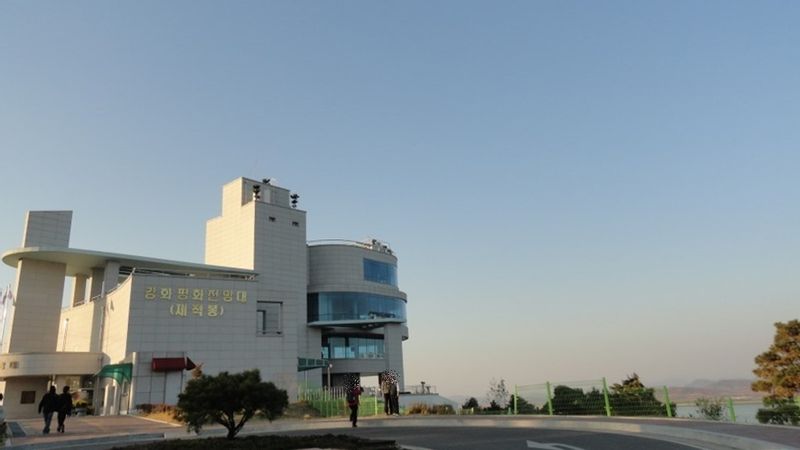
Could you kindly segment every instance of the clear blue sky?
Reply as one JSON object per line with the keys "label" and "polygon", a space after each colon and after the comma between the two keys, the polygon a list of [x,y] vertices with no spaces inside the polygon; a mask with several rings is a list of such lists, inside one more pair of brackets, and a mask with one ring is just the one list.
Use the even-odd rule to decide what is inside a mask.
{"label": "clear blue sky", "polygon": [[[749,377],[754,357],[771,343],[774,323],[800,317],[800,84],[800,3],[784,1],[750,2],[522,2],[413,1],[395,2],[5,1],[0,4],[0,167],[3,183],[0,249],[18,247],[26,209],[74,209],[72,247],[202,262],[204,222],[219,213],[221,184],[239,176],[272,177],[301,195],[301,207],[309,211],[309,239],[381,237],[397,250],[401,286],[408,294],[411,338],[405,345],[407,383],[425,380],[444,393],[483,396],[492,377],[514,384],[607,377],[613,382],[636,370],[647,383]],[[0,271],[2,286],[13,281],[14,272],[5,266]]]}

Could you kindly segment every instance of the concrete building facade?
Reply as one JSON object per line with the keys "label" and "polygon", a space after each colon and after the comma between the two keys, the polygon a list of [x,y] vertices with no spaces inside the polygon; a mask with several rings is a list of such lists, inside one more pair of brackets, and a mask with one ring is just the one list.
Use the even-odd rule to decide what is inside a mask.
{"label": "concrete building facade", "polygon": [[[69,385],[101,414],[125,414],[143,404],[174,403],[197,365],[205,374],[260,369],[263,379],[273,381],[293,398],[300,390],[342,385],[345,376],[375,375],[390,369],[396,373],[403,389],[402,341],[408,338],[405,295],[397,285],[397,259],[390,248],[377,240],[306,242],[306,212],[297,208],[297,197],[288,190],[263,181],[239,178],[223,186],[222,213],[206,223],[205,260],[203,264],[69,248],[72,211],[34,211],[27,213],[22,246],[2,254],[2,261],[17,269],[13,303],[4,306],[6,319],[0,366],[0,380],[5,381],[4,406],[7,418],[35,417],[38,402],[50,384]],[[62,309],[65,280],[72,281],[68,305]]]}

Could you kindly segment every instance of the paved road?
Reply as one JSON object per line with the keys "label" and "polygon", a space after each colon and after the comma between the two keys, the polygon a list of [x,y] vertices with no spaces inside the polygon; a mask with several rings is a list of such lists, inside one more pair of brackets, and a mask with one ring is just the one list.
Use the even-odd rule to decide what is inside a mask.
{"label": "paved road", "polygon": [[[345,434],[374,439],[392,439],[402,445],[420,447],[436,450],[522,450],[531,449],[566,450],[697,450],[698,447],[628,435],[577,431],[509,428],[425,427],[413,427],[393,428],[389,427],[375,428],[362,427],[355,429],[343,429],[325,430],[324,433]],[[320,431],[313,432],[306,431],[300,432],[284,433],[291,435],[320,434]]]}
{"label": "paved road", "polygon": [[[724,424],[700,421],[636,419],[576,418],[565,417],[549,418],[499,417],[429,417],[365,418],[358,429],[349,429],[347,419],[283,420],[272,422],[254,420],[247,424],[244,433],[348,433],[369,438],[389,438],[406,445],[438,450],[459,449],[522,449],[537,448],[552,450],[602,450],[606,449],[677,450],[697,449],[728,450],[732,448],[800,450],[800,427],[788,427]],[[167,438],[188,438],[185,428],[128,416],[76,417],[68,419],[66,434],[41,435],[41,419],[21,420],[17,423],[25,435],[14,436],[12,445],[21,449],[70,448],[83,450],[109,448],[112,441],[117,443]],[[217,436],[225,434],[219,425],[204,428],[203,436]]]}

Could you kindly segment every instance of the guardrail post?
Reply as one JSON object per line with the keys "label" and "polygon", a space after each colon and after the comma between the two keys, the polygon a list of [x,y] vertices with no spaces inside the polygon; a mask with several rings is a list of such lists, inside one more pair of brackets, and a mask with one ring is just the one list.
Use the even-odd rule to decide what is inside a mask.
{"label": "guardrail post", "polygon": [[673,413],[671,407],[669,395],[667,386],[663,387],[665,399],[666,412],[668,417],[671,418],[673,417]]}
{"label": "guardrail post", "polygon": [[549,415],[552,416],[553,414],[552,398],[551,389],[551,385],[549,381],[547,383],[546,381],[547,399],[547,403]]}
{"label": "guardrail post", "polygon": [[603,391],[604,399],[606,414],[609,418],[611,415],[611,409],[609,399],[607,384],[606,378],[604,376],[602,380],[603,384]]}
{"label": "guardrail post", "polygon": [[728,397],[728,405],[731,421],[735,423],[736,421],[736,416],[734,407],[733,402],[731,397]]}

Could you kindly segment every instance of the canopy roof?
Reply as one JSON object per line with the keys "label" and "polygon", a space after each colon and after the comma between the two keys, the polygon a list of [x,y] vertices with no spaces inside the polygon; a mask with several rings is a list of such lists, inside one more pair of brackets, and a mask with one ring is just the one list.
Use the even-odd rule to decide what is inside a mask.
{"label": "canopy roof", "polygon": [[109,261],[117,262],[122,266],[168,271],[185,272],[214,275],[251,276],[257,275],[254,271],[245,269],[160,259],[133,255],[121,254],[80,249],[55,247],[28,247],[9,250],[2,255],[2,261],[9,266],[16,268],[20,259],[29,259],[67,264],[66,276],[73,276],[77,274],[91,275],[93,268],[104,268]]}
{"label": "canopy roof", "polygon": [[117,383],[121,385],[124,380],[131,381],[132,377],[132,363],[125,363],[121,364],[105,365],[95,376],[102,378],[112,378],[117,381]]}

